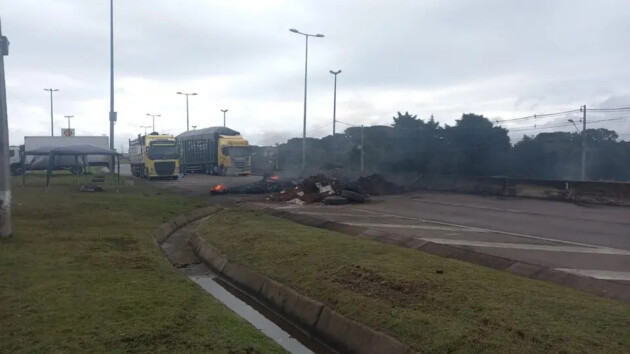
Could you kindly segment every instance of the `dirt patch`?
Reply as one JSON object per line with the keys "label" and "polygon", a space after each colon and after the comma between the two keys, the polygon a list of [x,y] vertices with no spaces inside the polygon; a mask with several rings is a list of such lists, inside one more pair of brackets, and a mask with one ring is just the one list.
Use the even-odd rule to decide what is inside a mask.
{"label": "dirt patch", "polygon": [[408,281],[396,279],[386,279],[381,275],[370,269],[357,265],[353,265],[332,278],[333,282],[337,283],[354,292],[370,297],[388,301],[394,304],[398,304],[403,305],[413,303],[424,297],[424,287],[420,284]]}

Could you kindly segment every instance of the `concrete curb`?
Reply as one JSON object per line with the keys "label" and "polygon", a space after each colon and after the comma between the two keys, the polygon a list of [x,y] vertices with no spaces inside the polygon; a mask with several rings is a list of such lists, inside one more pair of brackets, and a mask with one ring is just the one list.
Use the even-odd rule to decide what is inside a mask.
{"label": "concrete curb", "polygon": [[486,254],[442,244],[435,243],[405,236],[392,234],[367,228],[346,225],[309,215],[294,214],[287,211],[278,212],[278,210],[260,205],[252,205],[244,209],[260,211],[274,216],[284,218],[308,226],[317,227],[358,237],[415,249],[434,255],[455,259],[499,270],[506,271],[513,274],[533,279],[550,282],[590,293],[596,295],[622,301],[630,302],[630,284],[598,279],[569,273],[538,265],[526,263],[506,258]]}
{"label": "concrete curb", "polygon": [[325,341],[333,344],[338,348],[343,348],[344,352],[377,353],[408,353],[412,351],[392,337],[347,318],[334,311],[320,302],[299,294],[286,286],[261,274],[229,261],[215,248],[204,240],[198,234],[194,233],[189,241],[197,256],[212,269],[234,283],[256,298],[261,300],[275,310],[293,321],[309,332],[317,335]]}
{"label": "concrete curb", "polygon": [[197,209],[179,216],[172,220],[161,225],[153,232],[153,236],[160,245],[167,240],[173,233],[189,223],[196,221],[205,217],[213,214],[222,209],[222,208],[215,206],[204,207],[206,208]]}

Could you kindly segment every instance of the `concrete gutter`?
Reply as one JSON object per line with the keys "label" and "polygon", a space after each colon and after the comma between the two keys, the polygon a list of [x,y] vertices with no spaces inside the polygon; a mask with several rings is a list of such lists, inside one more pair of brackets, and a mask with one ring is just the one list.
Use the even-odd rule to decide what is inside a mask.
{"label": "concrete gutter", "polygon": [[474,251],[422,240],[406,236],[386,233],[382,231],[335,222],[312,216],[292,213],[284,210],[278,210],[261,205],[248,203],[244,205],[245,209],[264,212],[272,216],[284,218],[303,225],[330,230],[361,238],[372,239],[381,242],[419,250],[431,254],[448,258],[456,259],[511,273],[517,275],[533,279],[551,282],[560,285],[584,291],[596,295],[622,301],[630,302],[630,284],[623,283],[593,278],[561,271],[543,266],[527,263],[492,255],[485,254]]}
{"label": "concrete gutter", "polygon": [[[412,350],[387,334],[377,331],[344,316],[338,313],[322,303],[302,295],[282,284],[261,274],[229,260],[194,231],[188,242],[197,256],[201,260],[215,272],[231,282],[240,289],[288,319],[307,333],[314,335],[343,352],[351,352],[376,354],[385,353],[411,353]],[[163,243],[177,230],[190,223],[211,215],[221,210],[221,207],[208,207],[187,213],[163,224],[154,231],[153,236],[159,244]]]}
{"label": "concrete gutter", "polygon": [[392,337],[367,327],[336,312],[324,304],[300,294],[286,286],[261,274],[233,262],[228,261],[228,259],[196,233],[192,234],[189,243],[199,258],[216,272],[229,280],[255,298],[261,301],[286,317],[308,333],[314,334],[336,348],[341,348],[343,352],[378,353],[408,353],[412,351]]}

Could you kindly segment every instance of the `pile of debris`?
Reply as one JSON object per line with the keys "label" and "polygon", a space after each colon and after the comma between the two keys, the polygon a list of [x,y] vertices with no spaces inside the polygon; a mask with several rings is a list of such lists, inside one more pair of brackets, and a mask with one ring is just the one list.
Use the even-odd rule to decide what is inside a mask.
{"label": "pile of debris", "polygon": [[373,175],[359,178],[356,182],[343,181],[321,174],[300,180],[284,180],[276,175],[266,175],[258,182],[246,185],[228,188],[223,185],[217,185],[209,189],[211,194],[265,194],[270,193],[267,201],[299,204],[310,203],[322,203],[328,205],[338,205],[352,203],[362,203],[369,201],[370,195],[381,195],[399,193],[402,188],[386,180],[381,175]]}
{"label": "pile of debris", "polygon": [[403,188],[395,184],[388,181],[379,174],[375,174],[368,176],[364,177],[360,177],[357,181],[358,185],[367,193],[371,195],[387,195],[401,193],[403,190]]}
{"label": "pile of debris", "polygon": [[314,203],[321,202],[328,197],[338,195],[342,192],[343,184],[338,180],[321,174],[319,175],[309,177],[299,182],[292,182],[292,185],[288,186],[273,194],[267,199],[268,201],[283,202],[289,202],[298,204],[307,203]]}
{"label": "pile of debris", "polygon": [[297,204],[322,202],[327,205],[338,205],[350,203],[362,203],[369,201],[370,195],[381,195],[399,193],[402,188],[386,180],[381,175],[375,175],[359,178],[358,182],[346,182],[320,174],[318,175],[309,177],[289,188],[285,188],[269,197],[268,201],[297,203]]}

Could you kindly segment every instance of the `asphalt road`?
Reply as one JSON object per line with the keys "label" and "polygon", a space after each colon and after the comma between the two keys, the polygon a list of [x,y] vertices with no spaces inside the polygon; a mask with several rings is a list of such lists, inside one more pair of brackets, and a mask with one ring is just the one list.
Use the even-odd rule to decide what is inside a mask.
{"label": "asphalt road", "polygon": [[582,206],[569,203],[541,200],[427,192],[376,198],[372,203],[338,206],[273,204],[277,208],[289,209],[294,212],[314,215],[347,224],[372,228],[394,234],[398,234],[476,251],[549,267],[602,279],[625,282],[630,282],[630,208],[609,206]]}
{"label": "asphalt road", "polygon": [[[177,180],[164,179],[164,180],[157,179],[149,182],[159,188],[164,188],[176,191],[186,195],[204,198],[214,203],[221,204],[232,204],[244,201],[263,201],[267,195],[234,195],[230,194],[222,195],[210,195],[210,188],[219,184],[222,184],[229,188],[253,183],[258,181],[263,177],[259,176],[216,176],[201,174],[187,174]],[[121,164],[120,169],[121,175],[131,175],[129,164]]]}
{"label": "asphalt road", "polygon": [[[630,282],[630,207],[583,205],[553,201],[433,192],[422,192],[392,196],[376,197],[369,203],[338,206],[325,206],[320,204],[300,205],[281,203],[267,203],[269,206],[349,224],[449,245],[602,279],[624,282]],[[257,182],[261,176],[209,176],[201,174],[190,174],[178,180],[150,181],[157,186],[204,199],[217,204],[229,204],[245,201],[263,201],[267,195],[210,195],[209,188],[220,183],[231,187]],[[126,174],[128,165],[121,165],[121,173]]]}

